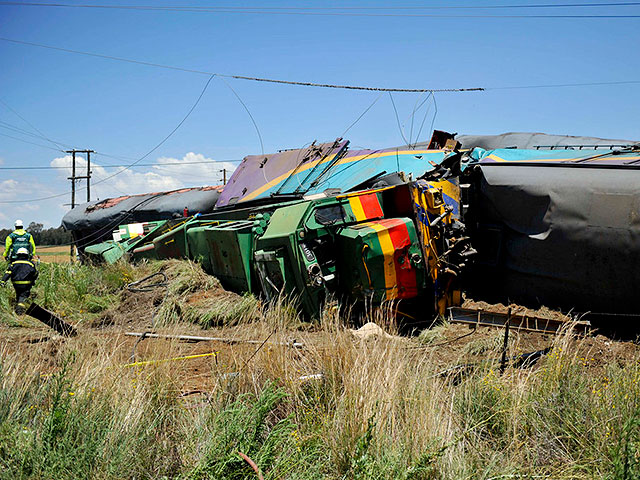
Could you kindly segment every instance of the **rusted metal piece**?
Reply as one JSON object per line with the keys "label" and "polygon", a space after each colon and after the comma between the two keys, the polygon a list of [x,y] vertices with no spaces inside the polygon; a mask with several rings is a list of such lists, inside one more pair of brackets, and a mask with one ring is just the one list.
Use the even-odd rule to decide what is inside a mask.
{"label": "rusted metal piece", "polygon": [[256,474],[260,480],[264,480],[263,476],[262,475],[259,470],[258,466],[245,454],[239,451],[238,450],[238,455],[242,458],[249,464]]}
{"label": "rusted metal piece", "polygon": [[582,334],[586,333],[592,328],[589,322],[571,322],[560,320],[544,318],[525,314],[521,315],[512,315],[510,319],[508,314],[491,312],[487,312],[479,309],[473,309],[457,307],[453,307],[449,309],[450,315],[450,322],[455,323],[466,324],[472,326],[484,326],[505,328],[507,321],[510,327],[518,330],[525,331],[554,334],[567,325],[571,325],[575,332]]}

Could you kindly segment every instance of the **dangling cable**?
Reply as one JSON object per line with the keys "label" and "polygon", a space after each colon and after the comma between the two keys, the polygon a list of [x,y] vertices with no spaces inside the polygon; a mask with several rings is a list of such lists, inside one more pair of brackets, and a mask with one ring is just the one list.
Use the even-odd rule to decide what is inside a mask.
{"label": "dangling cable", "polygon": [[401,127],[395,103],[392,96],[391,92],[388,92],[395,114],[396,119],[398,128],[402,138],[407,146],[409,143],[405,137],[405,136]]}

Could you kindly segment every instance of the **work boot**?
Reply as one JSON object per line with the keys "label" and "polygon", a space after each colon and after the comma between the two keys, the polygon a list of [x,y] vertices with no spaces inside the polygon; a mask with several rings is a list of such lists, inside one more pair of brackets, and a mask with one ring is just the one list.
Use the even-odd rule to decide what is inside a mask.
{"label": "work boot", "polygon": [[15,313],[19,315],[23,315],[24,314],[26,309],[24,304],[20,303],[18,303],[15,308]]}

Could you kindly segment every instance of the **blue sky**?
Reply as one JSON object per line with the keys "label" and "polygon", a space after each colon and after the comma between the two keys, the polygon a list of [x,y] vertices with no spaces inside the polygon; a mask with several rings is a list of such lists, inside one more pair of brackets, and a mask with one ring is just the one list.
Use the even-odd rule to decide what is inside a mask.
{"label": "blue sky", "polygon": [[[137,11],[78,8],[54,8],[0,5],[0,37],[213,72],[314,82],[414,88],[491,87],[639,80],[640,19],[476,18],[379,17]],[[0,41],[0,99],[50,139],[79,148],[87,148],[118,157],[139,158],[164,138],[187,113],[207,82],[207,76],[106,60]],[[535,131],[639,140],[638,119],[640,84],[621,85],[499,90],[436,94],[437,107],[436,128],[459,133],[490,134],[512,131]],[[157,165],[134,168],[93,187],[94,198],[220,183],[222,166],[232,170],[234,163],[172,165],[181,162],[241,159],[244,155],[260,153],[261,145],[249,116],[225,82],[215,77],[194,112],[174,135],[142,163]],[[379,93],[287,86],[226,79],[253,114],[267,152],[335,139],[378,97]],[[67,170],[0,170],[0,228],[10,226],[15,218],[58,226],[70,196],[36,202],[28,200],[70,191]],[[383,94],[371,109],[346,135],[354,146],[374,148],[404,144],[389,97]],[[0,166],[68,166],[65,154],[0,135]],[[640,5],[633,7],[419,11],[440,14],[640,14]],[[1,102],[0,133],[54,148],[47,140],[9,129],[16,127],[40,135]],[[407,137],[410,130],[410,116],[419,94],[397,94],[393,96]],[[94,182],[117,171],[107,164],[129,164],[131,160],[95,155]],[[365,2],[252,3],[256,6],[389,6],[372,0]],[[419,140],[428,139],[432,106]],[[403,6],[445,5],[445,2],[407,2]],[[485,5],[536,3],[483,1]],[[416,125],[422,121],[424,109],[415,116]],[[153,4],[181,5],[177,0]],[[461,0],[454,5],[479,5]],[[397,13],[410,13],[416,10],[393,10]],[[19,204],[1,203],[19,199]]]}

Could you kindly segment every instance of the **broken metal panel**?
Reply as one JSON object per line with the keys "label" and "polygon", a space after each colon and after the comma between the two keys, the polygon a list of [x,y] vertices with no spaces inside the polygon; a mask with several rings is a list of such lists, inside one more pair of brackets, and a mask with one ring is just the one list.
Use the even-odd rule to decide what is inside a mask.
{"label": "broken metal panel", "polygon": [[444,150],[420,150],[391,148],[379,150],[361,150],[350,152],[337,162],[336,166],[315,185],[309,189],[309,194],[317,194],[331,188],[340,188],[344,193],[366,182],[373,188],[388,186],[382,177],[397,172],[402,172],[407,180],[411,177],[415,179],[434,169],[434,166],[429,162],[440,163],[448,152]]}
{"label": "broken metal panel", "polygon": [[637,311],[637,293],[640,287],[640,171],[629,166],[585,168],[580,164],[541,163],[537,165],[502,162],[492,162],[475,166],[475,192],[466,223],[471,229],[472,241],[479,254],[467,285],[472,296],[495,302],[514,302],[537,308],[541,306],[584,312],[631,313]]}
{"label": "broken metal panel", "polygon": [[517,164],[552,164],[593,167],[607,167],[634,166],[640,167],[640,148],[608,149],[559,150],[532,150],[508,149],[484,150],[476,147],[470,154],[474,162],[482,164],[504,163]]}
{"label": "broken metal panel", "polygon": [[289,150],[272,154],[247,156],[233,173],[218,200],[218,208],[252,200],[268,198],[273,194],[305,194],[304,183],[310,183],[309,175],[320,175],[324,169],[336,156],[345,149],[348,142],[338,139],[334,142],[312,145],[303,149]]}
{"label": "broken metal panel", "polygon": [[346,151],[347,141],[337,141],[331,144],[322,144],[298,150],[293,150],[262,156],[247,156],[235,171],[218,200],[217,208],[254,200],[263,200],[276,196],[297,195],[297,196],[322,194],[328,191],[347,192],[358,188],[363,189],[400,183],[403,178],[396,178],[399,171],[405,179],[417,178],[434,169],[434,164],[439,164],[450,150],[437,150],[398,148],[375,150],[368,149],[352,151]]}
{"label": "broken metal panel", "polygon": [[589,322],[571,322],[567,320],[552,319],[526,314],[515,314],[511,315],[504,313],[493,312],[459,307],[453,307],[448,309],[450,315],[447,320],[453,323],[459,323],[468,325],[473,328],[480,326],[504,328],[508,323],[510,327],[522,331],[546,333],[557,333],[563,329],[570,328],[577,333],[583,334],[587,332],[592,328]]}
{"label": "broken metal panel", "polygon": [[535,149],[539,148],[556,149],[580,149],[594,147],[598,149],[625,146],[639,143],[638,140],[606,139],[595,137],[560,135],[556,135],[531,132],[510,132],[497,135],[458,135],[454,138],[462,143],[462,148],[480,148],[489,150],[494,149]]}

